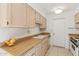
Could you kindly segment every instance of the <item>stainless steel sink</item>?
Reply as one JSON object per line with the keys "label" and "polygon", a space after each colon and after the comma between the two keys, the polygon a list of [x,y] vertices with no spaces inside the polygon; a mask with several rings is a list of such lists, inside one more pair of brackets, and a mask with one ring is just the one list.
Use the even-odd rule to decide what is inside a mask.
{"label": "stainless steel sink", "polygon": [[46,38],[48,35],[39,35],[32,38],[42,39]]}

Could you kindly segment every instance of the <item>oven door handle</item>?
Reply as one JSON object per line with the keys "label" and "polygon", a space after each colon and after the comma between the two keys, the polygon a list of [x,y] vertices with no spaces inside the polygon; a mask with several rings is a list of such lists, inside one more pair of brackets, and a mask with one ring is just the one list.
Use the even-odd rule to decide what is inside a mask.
{"label": "oven door handle", "polygon": [[74,43],[72,39],[71,41],[77,48],[78,46],[75,42]]}

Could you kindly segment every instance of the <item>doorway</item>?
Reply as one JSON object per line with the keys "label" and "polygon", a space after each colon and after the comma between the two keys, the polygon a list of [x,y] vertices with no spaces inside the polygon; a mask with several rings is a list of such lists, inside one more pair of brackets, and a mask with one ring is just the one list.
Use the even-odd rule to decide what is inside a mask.
{"label": "doorway", "polygon": [[61,19],[57,20],[54,20],[53,23],[53,33],[54,31],[53,40],[53,45],[63,47],[65,47],[65,20]]}

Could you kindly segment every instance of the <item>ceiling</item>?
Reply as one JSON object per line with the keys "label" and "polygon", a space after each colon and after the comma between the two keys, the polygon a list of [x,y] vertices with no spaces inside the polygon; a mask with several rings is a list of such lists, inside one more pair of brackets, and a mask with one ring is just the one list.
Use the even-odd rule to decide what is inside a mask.
{"label": "ceiling", "polygon": [[63,12],[71,11],[77,9],[75,8],[79,8],[79,4],[77,3],[30,3],[30,5],[39,11],[44,15],[47,16],[51,16],[51,14],[55,15],[55,13],[50,11],[53,9],[59,7],[63,8]]}

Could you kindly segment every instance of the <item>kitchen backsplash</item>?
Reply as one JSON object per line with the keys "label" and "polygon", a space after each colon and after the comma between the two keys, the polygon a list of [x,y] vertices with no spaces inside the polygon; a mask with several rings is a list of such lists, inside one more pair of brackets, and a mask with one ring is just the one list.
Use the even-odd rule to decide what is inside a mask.
{"label": "kitchen backsplash", "polygon": [[[15,37],[26,36],[24,35],[28,36],[30,34],[35,34],[40,32],[39,28],[37,27],[33,27],[35,28],[28,28],[30,29],[24,28],[0,28],[0,42],[1,42],[12,37]],[[28,33],[28,31],[29,31],[29,32]]]}

